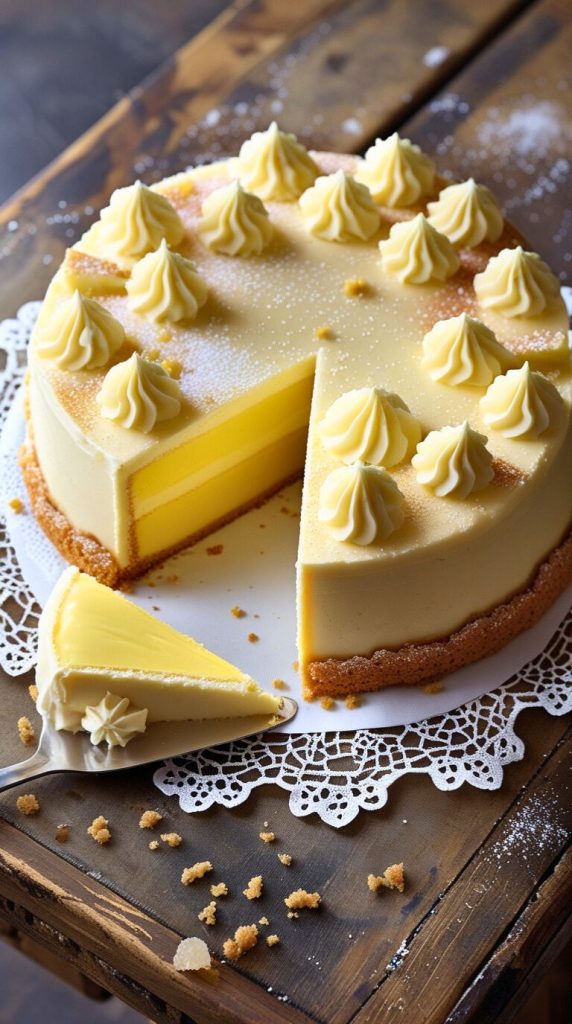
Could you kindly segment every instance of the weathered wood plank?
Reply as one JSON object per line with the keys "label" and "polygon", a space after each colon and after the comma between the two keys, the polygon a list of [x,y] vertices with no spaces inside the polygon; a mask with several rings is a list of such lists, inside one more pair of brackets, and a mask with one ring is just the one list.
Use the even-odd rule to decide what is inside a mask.
{"label": "weathered wood plank", "polygon": [[244,137],[276,117],[311,145],[343,150],[359,149],[374,133],[385,130],[415,107],[526,2],[522,0],[500,0],[494,5],[476,5],[470,0],[434,0],[430,18],[420,17],[417,0],[351,0],[307,0],[303,5],[274,0],[249,0],[233,6],[104,117],[0,210],[0,288],[0,316],[12,315],[18,304],[40,294],[67,246],[80,235],[114,188],[139,176],[152,180],[194,162],[236,150]]}
{"label": "weathered wood plank", "polygon": [[[469,981],[477,972],[505,931],[507,922],[515,918],[528,898],[532,883],[540,879],[562,855],[567,845],[572,823],[572,810],[569,801],[562,799],[569,773],[570,745],[564,742],[549,759],[507,816],[494,829],[418,933],[407,946],[407,956],[354,1018],[354,1024],[388,1024],[410,1018],[417,1024],[441,1024],[454,1007]],[[480,1021],[478,1011],[469,1020]]]}

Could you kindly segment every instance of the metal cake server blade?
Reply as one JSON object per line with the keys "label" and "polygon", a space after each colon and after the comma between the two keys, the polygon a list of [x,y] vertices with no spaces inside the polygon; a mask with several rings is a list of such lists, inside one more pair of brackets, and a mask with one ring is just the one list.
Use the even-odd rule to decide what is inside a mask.
{"label": "metal cake server blade", "polygon": [[125,748],[117,747],[108,748],[105,744],[94,746],[85,732],[72,733],[56,730],[45,718],[38,748],[31,757],[17,764],[0,769],[0,792],[26,780],[57,772],[78,772],[101,773],[131,768],[223,744],[277,728],[293,718],[297,711],[297,703],[292,699],[283,697],[280,711],[272,715],[249,716],[239,719],[225,719],[155,723],[150,724],[144,733],[133,738]]}

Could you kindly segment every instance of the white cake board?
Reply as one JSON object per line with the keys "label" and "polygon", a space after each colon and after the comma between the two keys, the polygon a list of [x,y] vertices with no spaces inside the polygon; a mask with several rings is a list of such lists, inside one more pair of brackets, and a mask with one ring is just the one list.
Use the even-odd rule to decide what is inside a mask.
{"label": "white cake board", "polygon": [[[445,713],[501,685],[543,650],[572,604],[572,586],[567,590],[536,626],[521,635],[499,653],[445,677],[442,693],[428,694],[418,687],[395,687],[379,693],[362,695],[360,707],[350,710],[338,699],[333,710],[325,711],[318,702],[308,703],[301,700],[299,679],[293,665],[296,659],[295,570],[298,536],[301,487],[295,483],[257,509],[252,510],[193,547],[163,563],[135,585],[129,598],[181,631],[192,636],[251,675],[269,690],[277,677],[287,682],[288,694],[300,700],[299,715],[282,730],[291,733],[339,731],[405,725]],[[8,510],[9,531],[24,578],[41,606],[66,564],[43,534],[30,512],[20,516]],[[17,450],[24,436],[22,395],[17,396],[3,430],[1,452],[8,462],[17,460]],[[4,501],[18,494],[28,506],[24,483],[9,472],[9,484],[4,485]],[[248,613],[240,619],[230,613],[235,605]],[[208,554],[208,548],[224,545],[221,555]],[[251,632],[260,637],[256,643],[247,639]]]}

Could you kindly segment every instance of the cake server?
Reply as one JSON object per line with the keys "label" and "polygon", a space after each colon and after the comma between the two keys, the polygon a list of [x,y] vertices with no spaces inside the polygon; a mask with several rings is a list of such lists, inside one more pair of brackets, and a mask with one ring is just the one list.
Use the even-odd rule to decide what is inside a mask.
{"label": "cake server", "polygon": [[281,710],[273,715],[246,716],[241,719],[224,719],[155,723],[150,724],[144,733],[135,737],[123,748],[92,744],[86,732],[71,733],[57,730],[44,718],[42,731],[38,748],[32,756],[22,762],[0,769],[0,792],[26,780],[57,772],[78,772],[101,773],[121,770],[176,757],[251,736],[272,729],[276,729],[293,718],[297,711],[297,703],[292,699],[283,697]]}

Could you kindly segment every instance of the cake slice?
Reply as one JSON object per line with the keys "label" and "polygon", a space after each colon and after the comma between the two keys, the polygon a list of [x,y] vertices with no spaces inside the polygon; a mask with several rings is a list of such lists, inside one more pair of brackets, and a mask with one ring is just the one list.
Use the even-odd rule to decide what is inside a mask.
{"label": "cake slice", "polygon": [[57,728],[76,732],[82,728],[90,732],[94,741],[121,742],[144,730],[146,722],[216,719],[276,713],[280,707],[280,699],[262,690],[253,679],[194,640],[152,616],[124,597],[71,566],[64,571],[48,600],[40,619],[38,661],[36,679],[39,693],[38,707]]}

